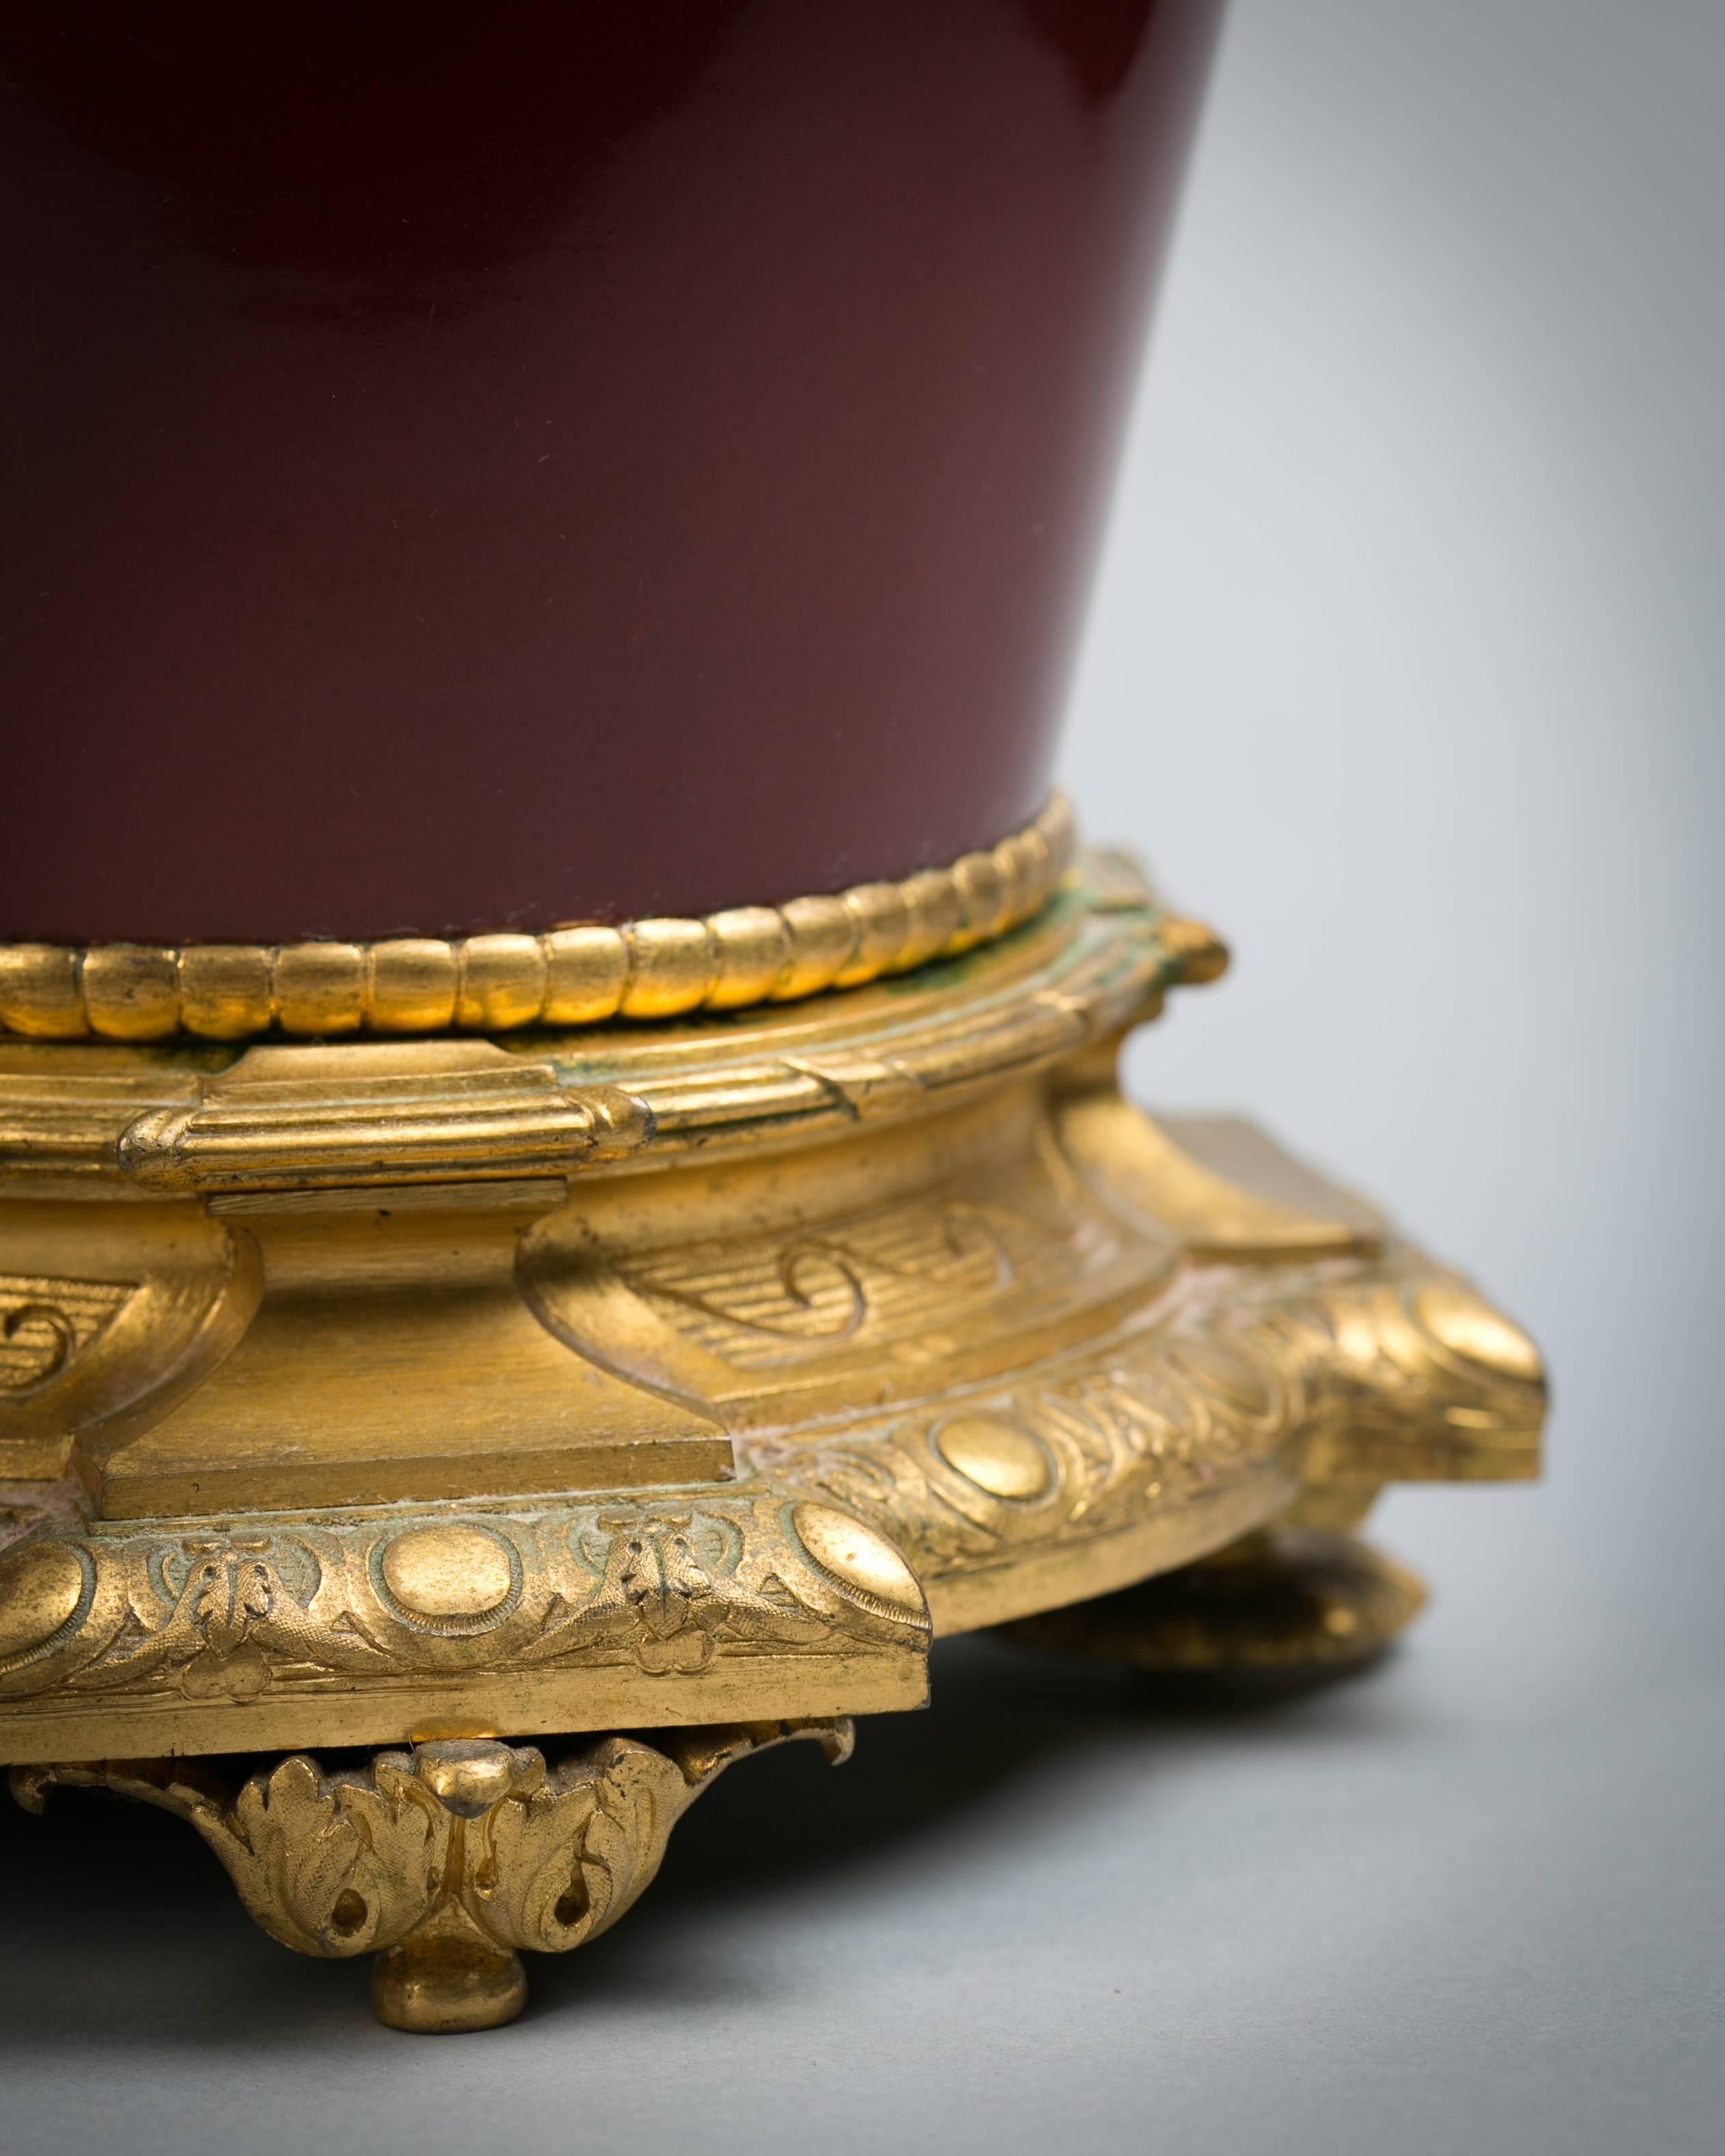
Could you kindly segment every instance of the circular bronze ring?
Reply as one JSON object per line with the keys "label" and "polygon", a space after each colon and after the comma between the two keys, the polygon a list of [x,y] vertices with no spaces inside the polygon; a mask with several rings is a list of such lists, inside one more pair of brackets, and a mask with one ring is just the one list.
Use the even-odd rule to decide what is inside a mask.
{"label": "circular bronze ring", "polygon": [[366,942],[311,942],[276,945],[0,945],[0,1032],[47,1040],[162,1040],[179,1036],[232,1041],[274,1033],[290,1038],[499,1031],[533,1025],[586,1026],[611,1019],[646,1020],[794,999],[896,973],[991,942],[1032,918],[1045,905],[1072,858],[1073,824],[1067,803],[1057,793],[1032,824],[991,848],[893,883],[862,884],[840,893],[726,910],[700,919],[648,918],[615,926],[576,925],[540,934],[500,932],[456,939],[404,938]]}

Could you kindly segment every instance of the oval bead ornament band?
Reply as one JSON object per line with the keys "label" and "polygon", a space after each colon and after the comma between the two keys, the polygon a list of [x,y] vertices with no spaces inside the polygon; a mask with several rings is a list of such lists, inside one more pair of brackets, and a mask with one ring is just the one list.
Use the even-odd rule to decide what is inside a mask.
{"label": "oval bead ornament band", "polygon": [[1073,823],[1066,801],[1057,794],[1032,824],[991,848],[898,880],[689,919],[649,918],[613,926],[576,925],[545,933],[259,945],[106,945],[80,948],[44,943],[0,945],[0,1032],[46,1040],[165,1040],[180,1036],[234,1041],[275,1032],[288,1038],[325,1038],[361,1032],[399,1035],[650,1020],[803,998],[899,973],[989,943],[1032,919],[1045,906],[1073,856]]}

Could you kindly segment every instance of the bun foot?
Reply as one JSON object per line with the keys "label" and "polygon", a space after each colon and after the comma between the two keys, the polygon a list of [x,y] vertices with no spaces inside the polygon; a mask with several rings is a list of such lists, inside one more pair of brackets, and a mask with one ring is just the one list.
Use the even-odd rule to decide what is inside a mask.
{"label": "bun foot", "polygon": [[303,1753],[265,1765],[236,1786],[221,1761],[169,1759],[14,1766],[13,1794],[34,1812],[56,1786],[101,1789],[152,1804],[189,1822],[222,1860],[251,1916],[279,1943],[302,1953],[339,1959],[373,1953],[372,2005],[384,2025],[415,2033],[445,2034],[502,2027],[521,2014],[528,1989],[519,1948],[559,1953],[579,1947],[618,1920],[654,1878],[675,1822],[728,1766],[759,1751],[798,1738],[816,1741],[834,1764],[848,1757],[852,1739],[847,1719],[820,1717],[667,1729],[652,1740],[619,1735],[595,1739],[552,1767],[538,1748],[486,1739],[434,1740],[329,1772]]}
{"label": "bun foot", "polygon": [[449,2034],[502,2027],[518,2018],[528,1995],[526,1973],[520,1954],[476,1939],[432,1937],[412,1939],[377,1958],[373,1969],[370,1998],[378,2019],[389,2027],[416,2033]]}
{"label": "bun foot", "polygon": [[1413,1620],[1426,1602],[1426,1588],[1413,1573],[1353,1535],[1310,1527],[1285,1527],[1255,1532],[1205,1559],[1105,1597],[1022,1620],[1001,1628],[1007,1636],[1040,1648],[1124,1665],[1160,1675],[1226,1673],[1298,1676],[1343,1673],[1374,1658]]}

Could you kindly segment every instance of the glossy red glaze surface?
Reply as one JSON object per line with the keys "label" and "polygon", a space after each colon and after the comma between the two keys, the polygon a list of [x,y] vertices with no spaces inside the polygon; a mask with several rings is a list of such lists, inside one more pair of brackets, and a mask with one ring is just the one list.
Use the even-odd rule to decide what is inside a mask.
{"label": "glossy red glaze surface", "polygon": [[0,706],[5,732],[0,939],[249,940],[527,927],[774,900],[947,860],[1024,823],[1045,798],[1058,711],[1145,312],[1214,28],[1214,0],[558,0],[479,7],[86,3],[0,18]]}

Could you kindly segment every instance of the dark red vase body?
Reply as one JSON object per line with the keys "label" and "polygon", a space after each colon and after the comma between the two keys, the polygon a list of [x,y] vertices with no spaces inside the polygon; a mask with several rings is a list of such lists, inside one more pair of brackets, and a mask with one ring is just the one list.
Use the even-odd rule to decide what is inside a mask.
{"label": "dark red vase body", "polygon": [[0,27],[0,706],[5,732],[0,939],[183,941],[460,932],[770,901],[946,860],[1024,824],[1046,798],[1058,707],[1155,274],[1214,30],[1213,0],[576,0],[484,8],[96,4],[14,12]]}

